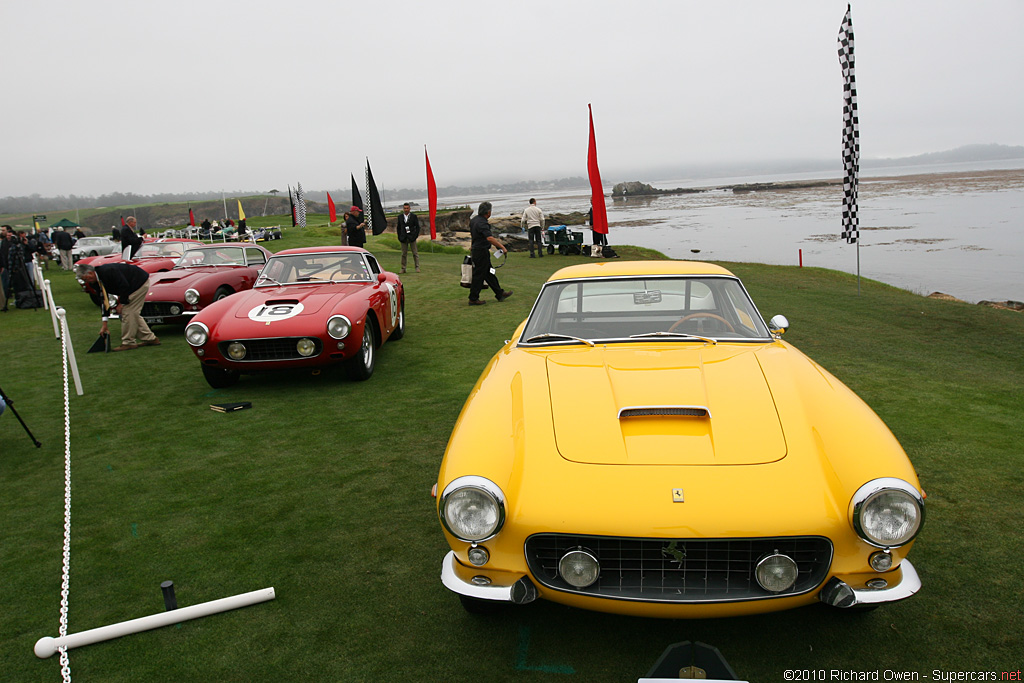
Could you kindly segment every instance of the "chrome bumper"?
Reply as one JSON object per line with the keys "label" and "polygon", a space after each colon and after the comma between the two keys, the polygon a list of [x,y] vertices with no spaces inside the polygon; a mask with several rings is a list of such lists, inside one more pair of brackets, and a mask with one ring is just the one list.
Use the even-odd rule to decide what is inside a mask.
{"label": "chrome bumper", "polygon": [[910,597],[920,590],[922,584],[916,570],[908,560],[903,560],[898,568],[902,571],[902,579],[898,584],[881,588],[854,588],[838,578],[834,577],[828,581],[819,593],[819,600],[834,607],[844,608],[893,602],[905,599]]}
{"label": "chrome bumper", "polygon": [[[460,563],[452,550],[445,556],[442,564],[441,579],[444,586],[457,594],[476,599],[525,604],[531,602],[538,597],[537,589],[527,576],[523,576],[508,585],[500,585],[493,582],[481,585],[465,579],[459,575],[461,569],[463,574],[470,569]],[[488,572],[481,569],[478,573],[482,576]],[[471,569],[476,572],[476,567]]]}

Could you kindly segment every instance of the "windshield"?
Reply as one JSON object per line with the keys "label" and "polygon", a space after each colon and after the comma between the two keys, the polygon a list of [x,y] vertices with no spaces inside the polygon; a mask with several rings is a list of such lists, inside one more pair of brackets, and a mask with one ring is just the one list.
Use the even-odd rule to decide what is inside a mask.
{"label": "windshield", "polygon": [[300,254],[278,255],[271,258],[261,272],[255,286],[259,286],[313,282],[371,281],[371,275],[361,254],[357,253],[329,253],[325,254]]}
{"label": "windshield", "polygon": [[239,266],[244,265],[243,249],[239,247],[218,247],[210,249],[193,249],[185,253],[175,264],[175,268],[186,268],[199,266],[224,265],[232,265]]}
{"label": "windshield", "polygon": [[136,258],[145,257],[179,257],[186,252],[187,243],[177,242],[169,242],[167,243],[147,243],[141,246],[136,254]]}
{"label": "windshield", "polygon": [[536,344],[577,343],[581,341],[635,341],[639,338],[661,341],[684,340],[770,340],[770,334],[742,285],[736,278],[717,276],[667,276],[638,278],[597,278],[582,280],[549,282],[543,288],[524,330],[520,343]]}

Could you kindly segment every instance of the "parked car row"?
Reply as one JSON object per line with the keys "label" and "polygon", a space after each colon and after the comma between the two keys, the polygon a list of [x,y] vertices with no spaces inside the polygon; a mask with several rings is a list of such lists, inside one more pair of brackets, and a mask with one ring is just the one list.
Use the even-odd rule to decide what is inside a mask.
{"label": "parked car row", "polygon": [[[819,603],[856,612],[908,598],[920,590],[921,580],[907,556],[924,524],[925,495],[912,464],[880,417],[836,378],[782,339],[790,323],[781,315],[766,323],[740,280],[725,268],[699,262],[647,261],[575,265],[557,271],[544,284],[530,313],[483,370],[452,431],[433,492],[440,527],[450,549],[441,564],[441,581],[471,613],[485,613],[542,599],[584,609],[644,617],[702,618],[766,613]],[[371,377],[381,345],[405,335],[405,291],[402,282],[363,248],[330,246],[270,252],[257,244],[193,244],[180,240],[161,244],[138,262],[155,264],[164,248],[178,252],[174,267],[154,271],[143,314],[151,324],[186,323],[183,333],[210,387],[228,388],[244,374],[341,366],[354,381]]]}

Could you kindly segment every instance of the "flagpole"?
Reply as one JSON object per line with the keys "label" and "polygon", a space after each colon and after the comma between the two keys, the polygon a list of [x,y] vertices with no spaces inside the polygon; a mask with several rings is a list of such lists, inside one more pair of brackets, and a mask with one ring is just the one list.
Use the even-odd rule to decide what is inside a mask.
{"label": "flagpole", "polygon": [[222,198],[224,213],[224,215],[225,223],[228,219],[228,215],[226,207],[226,201],[224,192],[222,189]]}

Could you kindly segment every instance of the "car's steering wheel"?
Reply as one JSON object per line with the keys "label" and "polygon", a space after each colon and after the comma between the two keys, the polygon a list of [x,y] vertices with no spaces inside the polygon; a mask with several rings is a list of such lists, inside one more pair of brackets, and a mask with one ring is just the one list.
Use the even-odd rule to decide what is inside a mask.
{"label": "car's steering wheel", "polygon": [[735,328],[728,320],[716,314],[705,312],[698,312],[685,316],[681,318],[669,328],[668,332],[672,332],[683,323],[691,319],[698,318],[712,318],[720,321],[726,325],[731,333],[735,333]]}

